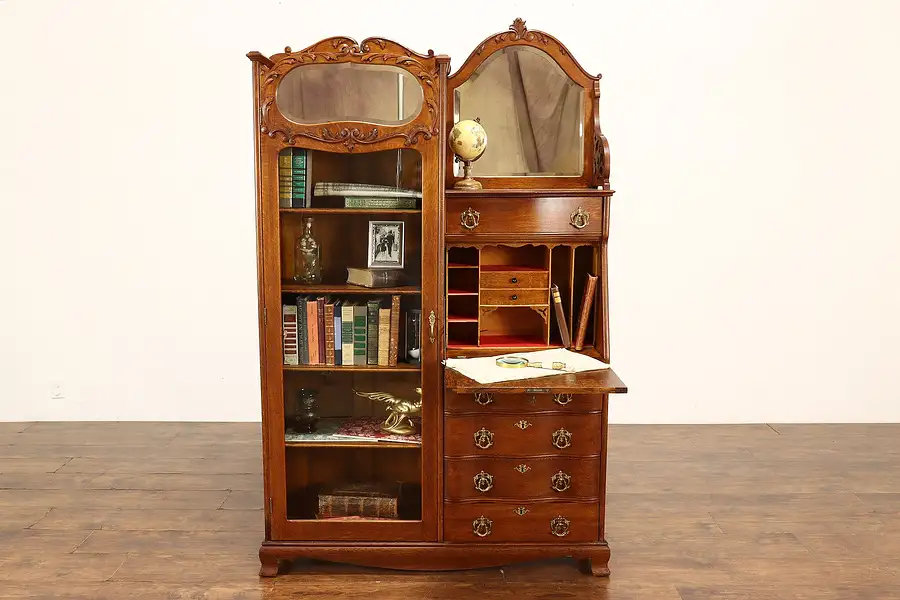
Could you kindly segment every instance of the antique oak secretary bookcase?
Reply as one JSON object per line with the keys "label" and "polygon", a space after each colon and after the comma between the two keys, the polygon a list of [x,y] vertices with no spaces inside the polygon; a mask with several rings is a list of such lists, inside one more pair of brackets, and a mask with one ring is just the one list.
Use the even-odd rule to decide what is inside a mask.
{"label": "antique oak secretary bookcase", "polygon": [[[509,29],[486,38],[451,77],[449,56],[416,53],[388,39],[328,38],[305,49],[266,56],[252,51],[254,98],[265,509],[265,538],[260,549],[261,575],[272,576],[295,559],[308,557],[369,566],[429,570],[483,567],[546,557],[572,557],[588,573],[608,575],[609,549],[604,536],[608,397],[626,388],[611,369],[484,385],[443,367],[445,358],[486,356],[562,347],[563,329],[584,340],[575,349],[609,363],[607,249],[610,219],[609,149],[599,125],[599,78],[588,74],[557,39],[516,20]],[[402,279],[372,289],[347,283],[347,268],[367,268],[373,223],[386,223],[402,232]],[[447,134],[456,121],[478,117],[488,134],[487,151],[473,166],[482,190],[454,190],[461,173],[448,148]],[[347,423],[380,422],[385,418],[385,396],[409,409],[415,435],[347,435]],[[318,248],[319,278],[298,277],[299,240],[310,225]],[[390,360],[361,350],[360,343],[382,341],[390,331]],[[398,194],[392,199],[340,197],[352,187]],[[555,312],[553,286],[558,288],[561,313]],[[322,322],[327,345],[317,342]]]}

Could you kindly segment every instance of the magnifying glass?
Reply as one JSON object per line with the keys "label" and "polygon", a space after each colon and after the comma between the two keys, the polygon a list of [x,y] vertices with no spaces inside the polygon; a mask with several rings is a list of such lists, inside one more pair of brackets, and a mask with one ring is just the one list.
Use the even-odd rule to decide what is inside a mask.
{"label": "magnifying glass", "polygon": [[553,362],[548,365],[542,362],[532,362],[523,357],[517,356],[504,356],[496,359],[495,362],[499,367],[508,368],[522,368],[526,367],[562,371],[567,371],[566,364],[562,362]]}

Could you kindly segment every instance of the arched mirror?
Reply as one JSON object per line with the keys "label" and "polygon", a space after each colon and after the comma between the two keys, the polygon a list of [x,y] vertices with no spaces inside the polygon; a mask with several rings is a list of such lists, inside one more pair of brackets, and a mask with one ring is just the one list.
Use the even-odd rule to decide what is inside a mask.
{"label": "arched mirror", "polygon": [[396,66],[350,63],[304,65],[294,68],[286,74],[277,89],[276,102],[281,113],[292,122],[300,124],[316,124],[339,121],[351,121],[393,126],[405,124],[415,119],[421,112],[424,100],[422,88],[414,75]]}
{"label": "arched mirror", "polygon": [[584,114],[585,90],[577,83],[546,53],[539,49],[524,45],[512,45],[498,50],[479,65],[472,75],[454,91],[454,121],[479,118],[488,135],[487,149],[477,163],[476,169],[478,177],[530,176],[581,176],[584,168]]}

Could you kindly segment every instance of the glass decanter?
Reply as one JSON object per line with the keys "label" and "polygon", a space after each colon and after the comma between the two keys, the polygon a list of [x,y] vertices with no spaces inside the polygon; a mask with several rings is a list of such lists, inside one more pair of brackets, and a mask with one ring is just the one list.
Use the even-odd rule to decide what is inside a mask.
{"label": "glass decanter", "polygon": [[322,279],[320,257],[320,247],[312,232],[313,218],[306,218],[304,235],[296,240],[294,251],[294,281],[312,284],[320,284]]}

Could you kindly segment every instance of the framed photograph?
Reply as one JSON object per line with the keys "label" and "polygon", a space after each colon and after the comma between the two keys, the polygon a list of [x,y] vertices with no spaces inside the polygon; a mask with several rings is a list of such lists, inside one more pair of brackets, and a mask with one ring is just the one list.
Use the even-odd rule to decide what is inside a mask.
{"label": "framed photograph", "polygon": [[368,261],[367,266],[371,268],[392,269],[402,269],[404,265],[405,242],[404,237],[404,221],[370,221],[368,235]]}

